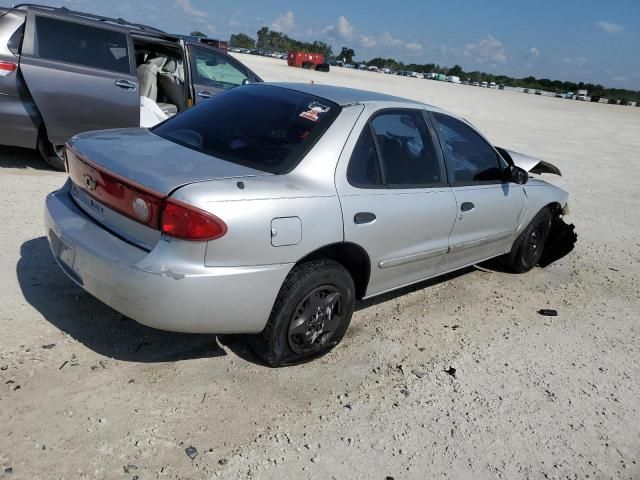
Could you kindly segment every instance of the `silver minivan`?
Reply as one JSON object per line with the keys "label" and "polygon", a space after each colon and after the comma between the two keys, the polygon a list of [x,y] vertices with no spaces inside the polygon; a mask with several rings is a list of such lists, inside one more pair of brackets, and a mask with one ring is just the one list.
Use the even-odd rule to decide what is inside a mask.
{"label": "silver minivan", "polygon": [[118,127],[149,127],[220,92],[242,84],[262,81],[254,72],[222,51],[187,37],[169,34],[154,28],[126,21],[60,8],[29,5],[20,5],[13,8],[0,8],[0,122],[0,145],[37,148],[48,163],[61,171],[65,167],[61,155],[62,147],[69,138],[80,132]]}

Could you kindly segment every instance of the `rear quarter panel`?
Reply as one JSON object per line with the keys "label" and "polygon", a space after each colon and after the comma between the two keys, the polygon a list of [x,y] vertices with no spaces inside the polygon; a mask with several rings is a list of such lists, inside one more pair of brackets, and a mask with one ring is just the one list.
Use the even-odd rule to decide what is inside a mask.
{"label": "rear quarter panel", "polygon": [[[310,253],[324,246],[343,241],[344,237],[341,208],[335,185],[335,173],[338,159],[348,137],[363,109],[360,104],[344,108],[331,126],[295,168],[288,174],[223,179],[190,184],[177,190],[171,197],[198,207],[219,217],[228,225],[227,235],[208,243],[205,261],[206,266],[237,266],[294,263]],[[272,220],[296,216],[300,221],[300,241],[294,245],[272,246]],[[242,189],[237,183],[242,182]]]}

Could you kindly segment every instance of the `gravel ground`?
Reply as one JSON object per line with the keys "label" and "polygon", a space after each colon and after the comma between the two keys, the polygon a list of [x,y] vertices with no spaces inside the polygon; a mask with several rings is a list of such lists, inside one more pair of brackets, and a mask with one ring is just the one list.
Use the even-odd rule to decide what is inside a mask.
{"label": "gravel ground", "polygon": [[[344,341],[335,351],[314,363],[275,370],[261,366],[241,338],[174,334],[152,330],[125,318],[81,291],[58,270],[48,250],[41,219],[45,194],[63,184],[64,175],[47,170],[34,152],[0,148],[0,192],[2,196],[0,249],[0,478],[33,479],[103,479],[298,478],[337,479],[484,478],[525,479],[640,478],[640,327],[640,194],[640,108],[594,104],[333,68],[329,74],[290,69],[282,61],[242,56],[264,79],[326,82],[388,92],[432,103],[465,116],[497,144],[546,159],[562,168],[564,178],[549,178],[570,191],[571,219],[576,225],[580,240],[572,254],[549,266],[520,276],[492,269],[471,269],[361,304]],[[540,317],[539,308],[558,309],[558,317]]]}

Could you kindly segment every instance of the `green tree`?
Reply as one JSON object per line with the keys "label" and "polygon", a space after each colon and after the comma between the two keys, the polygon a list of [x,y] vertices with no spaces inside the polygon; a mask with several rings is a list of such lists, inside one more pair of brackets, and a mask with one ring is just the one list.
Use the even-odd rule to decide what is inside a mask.
{"label": "green tree", "polygon": [[204,33],[196,30],[197,31],[192,31],[190,35],[200,37],[206,37],[208,36]]}
{"label": "green tree", "polygon": [[230,36],[229,44],[231,47],[253,49],[256,45],[256,40],[243,33],[237,33]]}
{"label": "green tree", "polygon": [[353,58],[355,55],[354,49],[343,46],[337,58],[345,63],[349,64],[353,62]]}
{"label": "green tree", "polygon": [[456,64],[448,70],[448,75],[453,76],[462,77],[464,74],[462,67]]}

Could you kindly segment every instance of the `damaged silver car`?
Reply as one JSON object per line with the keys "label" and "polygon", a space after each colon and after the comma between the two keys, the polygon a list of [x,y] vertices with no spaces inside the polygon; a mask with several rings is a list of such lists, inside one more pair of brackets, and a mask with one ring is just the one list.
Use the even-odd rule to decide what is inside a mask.
{"label": "damaged silver car", "polygon": [[499,256],[517,272],[526,272],[540,262],[567,209],[568,193],[530,172],[560,174],[552,165],[492,146],[472,125],[449,112],[410,100],[358,90],[310,84],[254,84],[231,89],[151,129],[122,129],[80,134],[69,142],[65,153],[70,177],[62,188],[47,197],[45,213],[47,233],[53,255],[64,272],[89,293],[138,322],[160,329],[184,332],[248,334],[257,353],[270,365],[292,364],[327,352],[344,337],[356,302]]}

